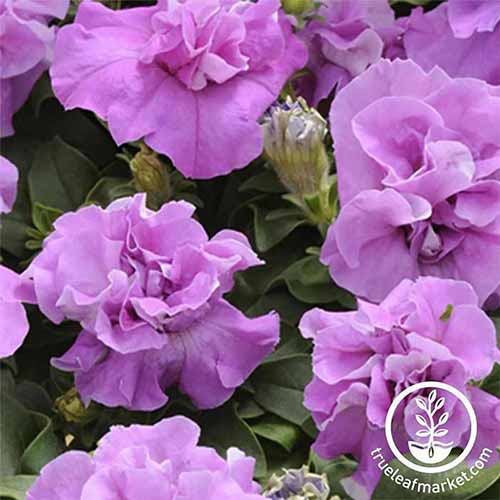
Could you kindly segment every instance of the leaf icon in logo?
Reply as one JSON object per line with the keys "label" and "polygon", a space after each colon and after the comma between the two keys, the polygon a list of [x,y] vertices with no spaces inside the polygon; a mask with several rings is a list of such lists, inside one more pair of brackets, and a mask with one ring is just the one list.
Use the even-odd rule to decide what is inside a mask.
{"label": "leaf icon in logo", "polygon": [[435,388],[434,390],[432,390],[428,397],[428,402],[432,404],[436,398],[437,394],[437,392]]}
{"label": "leaf icon in logo", "polygon": [[418,423],[423,426],[427,428],[428,429],[429,427],[425,419],[422,415],[418,414],[414,416],[415,417]]}
{"label": "leaf icon in logo", "polygon": [[444,397],[440,397],[436,402],[434,406],[434,412],[435,412],[440,409],[444,406],[445,399]]}
{"label": "leaf icon in logo", "polygon": [[419,396],[416,399],[416,403],[419,408],[425,411],[427,410],[427,407],[425,399]]}
{"label": "leaf icon in logo", "polygon": [[[441,437],[445,436],[448,432],[448,430],[446,429],[441,429],[436,431],[435,430],[434,436],[437,437]],[[418,435],[418,432],[417,433]]]}
{"label": "leaf icon in logo", "polygon": [[436,427],[442,426],[443,425],[447,422],[449,417],[449,413],[448,412],[444,412],[440,417],[438,421],[438,423]]}
{"label": "leaf icon in logo", "polygon": [[426,429],[421,429],[417,431],[416,434],[419,437],[426,437],[430,435],[430,431]]}

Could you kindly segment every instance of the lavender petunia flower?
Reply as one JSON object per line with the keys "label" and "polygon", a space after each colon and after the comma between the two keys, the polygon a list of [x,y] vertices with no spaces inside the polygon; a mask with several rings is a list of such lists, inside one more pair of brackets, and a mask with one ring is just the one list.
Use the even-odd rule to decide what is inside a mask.
{"label": "lavender petunia flower", "polygon": [[69,6],[69,0],[0,0],[0,49],[2,53],[2,63],[0,67],[0,107],[2,111],[0,121],[0,137],[8,136],[13,134],[12,119],[13,115],[25,102],[34,84],[40,76],[50,65],[55,34],[55,28],[46,26],[53,17],[63,19]]}
{"label": "lavender petunia flower", "polygon": [[[29,326],[26,313],[22,302],[35,303],[33,286],[30,280],[17,274],[4,266],[0,266],[0,358],[10,356],[20,347],[29,331]],[[0,214],[10,212],[15,201],[17,190],[17,183],[19,175],[16,167],[5,158],[0,155]]]}
{"label": "lavender petunia flower", "polygon": [[19,176],[17,168],[9,161],[0,155],[0,214],[10,212],[17,196],[17,184]]}
{"label": "lavender petunia flower", "polygon": [[69,451],[60,456],[43,468],[39,477],[27,494],[27,500],[81,500],[112,499],[135,500],[139,498],[150,500],[256,500],[265,500],[259,493],[260,487],[252,480],[255,460],[236,448],[228,449],[226,459],[221,458],[214,449],[198,445],[200,430],[195,423],[184,417],[172,417],[161,421],[153,426],[133,425],[129,427],[113,426],[109,432],[101,441],[92,457],[82,451]]}
{"label": "lavender petunia flower", "polygon": [[475,77],[494,85],[500,84],[500,61],[492,55],[497,53],[500,42],[500,2],[496,0],[451,0],[426,13],[420,8],[414,9],[408,19],[404,36],[404,45],[407,55],[425,70],[430,70],[436,65],[442,68],[452,77]]}
{"label": "lavender petunia flower", "polygon": [[[346,453],[352,454],[361,462],[355,474],[343,482],[346,492],[357,500],[369,499],[382,473],[369,453],[380,447],[387,462],[393,458],[385,439],[385,417],[394,398],[407,387],[423,381],[441,381],[457,388],[471,400],[478,416],[478,438],[470,456],[475,459],[486,443],[493,449],[500,444],[500,400],[467,382],[486,377],[500,357],[496,344],[495,326],[478,305],[478,298],[470,285],[464,282],[427,277],[413,282],[406,280],[396,287],[379,306],[359,300],[357,311],[337,313],[315,309],[306,313],[299,324],[303,336],[314,340],[313,365],[313,380],[306,388],[305,405],[311,412],[320,433],[314,445],[315,451],[323,458],[330,459]],[[408,439],[418,439],[415,414],[418,410],[413,397],[404,402],[404,411],[397,413],[392,427],[398,447],[403,454],[408,451]],[[443,409],[450,413],[447,440],[463,448],[469,436],[470,423],[465,416],[463,407],[449,396]],[[496,460],[492,456],[490,466]]]}
{"label": "lavender petunia flower", "polygon": [[[301,35],[306,40],[310,50],[308,66],[314,74],[313,91],[310,99],[313,105],[329,95],[334,89],[339,90],[381,58],[384,50],[384,39],[394,39],[400,31],[394,23],[394,15],[387,0],[327,0],[322,2],[315,16],[306,25]],[[309,85],[302,85],[307,89]]]}
{"label": "lavender petunia flower", "polygon": [[290,23],[279,12],[280,0],[260,0],[255,3],[239,0],[159,0],[156,6],[113,11],[98,3],[86,1],[80,7],[74,23],[61,29],[57,38],[54,64],[51,70],[52,83],[56,94],[67,109],[79,107],[91,110],[107,121],[114,138],[119,144],[141,138],[153,149],[169,156],[177,168],[188,177],[211,178],[245,166],[263,151],[263,137],[257,120],[278,95],[286,80],[306,63],[306,47],[292,34]]}
{"label": "lavender petunia flower", "polygon": [[279,317],[274,313],[250,319],[222,298],[233,287],[233,273],[262,263],[251,249],[245,235],[225,229],[209,239],[202,226],[192,218],[194,207],[185,202],[169,202],[156,213],[145,207],[145,195],[119,200],[104,210],[94,205],[60,217],[55,224],[55,231],[46,239],[43,250],[34,260],[25,275],[33,278],[39,307],[48,318],[57,324],[65,318],[80,322],[84,330],[66,354],[52,363],[59,368],[75,372],[77,388],[86,404],[91,398],[108,406],[122,406],[137,410],[153,410],[167,402],[164,389],[175,384],[201,408],[215,407],[226,401],[277,343],[279,336]]}
{"label": "lavender petunia flower", "polygon": [[28,279],[17,274],[4,266],[0,266],[0,359],[12,355],[22,344],[29,330],[29,325],[25,309],[22,303],[36,303],[32,282]]}
{"label": "lavender petunia flower", "polygon": [[403,279],[426,275],[465,280],[472,284],[482,303],[499,289],[500,283],[500,184],[498,177],[500,162],[500,92],[482,81],[471,79],[451,79],[438,67],[427,74],[412,61],[383,61],[369,69],[339,93],[332,107],[330,117],[335,146],[341,213],[331,227],[322,250],[322,262],[328,265],[335,281],[359,296],[378,302]]}

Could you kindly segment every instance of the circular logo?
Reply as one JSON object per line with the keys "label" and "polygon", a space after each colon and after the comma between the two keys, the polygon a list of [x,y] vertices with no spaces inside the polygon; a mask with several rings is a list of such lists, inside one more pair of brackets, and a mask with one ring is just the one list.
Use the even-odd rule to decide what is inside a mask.
{"label": "circular logo", "polygon": [[[407,388],[398,395],[392,403],[387,414],[385,422],[385,432],[388,445],[397,459],[412,470],[425,473],[439,473],[447,471],[459,465],[469,454],[475,442],[477,434],[477,419],[473,408],[466,396],[454,387],[442,382],[429,381],[416,384]],[[427,397],[416,396],[416,404],[419,410],[415,417],[419,429],[415,434],[425,442],[415,441],[408,441],[408,447],[412,456],[425,465],[421,465],[413,462],[403,455],[397,447],[392,434],[392,420],[397,409],[405,398],[422,389],[432,389]],[[453,460],[443,465],[437,465],[448,457],[454,444],[445,439],[448,432],[446,426],[450,415],[445,411],[441,411],[444,407],[446,398],[450,395],[454,396],[464,407],[470,420],[470,433],[468,441],[461,454]],[[437,397],[437,389],[448,392],[448,396]]]}

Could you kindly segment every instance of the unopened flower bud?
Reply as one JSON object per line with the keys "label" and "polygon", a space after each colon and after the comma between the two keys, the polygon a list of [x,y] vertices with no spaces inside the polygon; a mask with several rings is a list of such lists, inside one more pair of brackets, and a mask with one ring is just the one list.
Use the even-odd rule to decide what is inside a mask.
{"label": "unopened flower bud", "polygon": [[93,410],[86,408],[80,397],[78,392],[74,386],[64,394],[55,400],[55,408],[64,418],[68,422],[81,422],[91,418],[93,414]]}
{"label": "unopened flower bud", "polygon": [[157,208],[170,199],[171,193],[171,189],[169,175],[167,167],[159,158],[156,152],[141,144],[139,151],[130,162],[130,167],[134,176],[134,179],[138,190],[148,193],[148,202],[152,205],[152,208]]}
{"label": "unopened flower bud", "polygon": [[322,475],[311,473],[306,465],[299,469],[284,470],[284,474],[280,475],[274,474],[269,481],[269,486],[264,494],[266,498],[274,500],[329,500],[330,490],[325,473]]}
{"label": "unopened flower bud", "polygon": [[327,124],[324,118],[314,109],[309,107],[305,101],[301,98],[294,102],[289,96],[285,103],[273,106],[263,119],[263,123],[265,142],[265,152],[272,164],[279,178],[289,191],[300,196],[310,195],[318,193],[324,185],[328,175],[330,166],[324,143],[327,130]]}
{"label": "unopened flower bud", "polygon": [[282,6],[285,12],[289,14],[296,15],[301,15],[309,11],[313,8],[314,4],[314,0],[282,0]]}

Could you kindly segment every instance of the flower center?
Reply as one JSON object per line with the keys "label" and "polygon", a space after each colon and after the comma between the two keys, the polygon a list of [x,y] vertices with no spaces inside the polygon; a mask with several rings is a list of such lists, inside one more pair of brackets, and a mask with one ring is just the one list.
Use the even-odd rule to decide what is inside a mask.
{"label": "flower center", "polygon": [[246,29],[243,20],[234,10],[228,11],[216,0],[201,3],[197,0],[189,0],[184,3],[173,2],[168,11],[161,11],[155,14],[152,19],[153,36],[141,55],[141,62],[148,64],[156,64],[165,71],[174,76],[190,90],[202,90],[210,83],[222,84],[241,72],[248,70],[248,58],[241,53],[241,45],[246,36]]}

